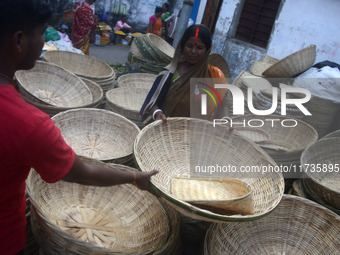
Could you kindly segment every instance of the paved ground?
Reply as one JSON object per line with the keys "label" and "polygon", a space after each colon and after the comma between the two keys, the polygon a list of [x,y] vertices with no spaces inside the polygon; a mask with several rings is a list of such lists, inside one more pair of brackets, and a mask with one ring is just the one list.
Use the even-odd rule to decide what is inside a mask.
{"label": "paved ground", "polygon": [[109,45],[103,46],[98,46],[91,44],[90,45],[90,56],[94,57],[103,61],[109,64],[119,64],[124,65],[127,61],[129,51],[130,47],[124,46]]}

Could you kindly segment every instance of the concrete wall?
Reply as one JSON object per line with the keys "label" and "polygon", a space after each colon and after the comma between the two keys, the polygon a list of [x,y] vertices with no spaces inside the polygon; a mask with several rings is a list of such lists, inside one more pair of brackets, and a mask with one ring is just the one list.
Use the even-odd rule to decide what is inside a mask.
{"label": "concrete wall", "polygon": [[232,79],[236,77],[242,70],[249,70],[254,60],[259,60],[266,53],[272,56],[280,59],[311,44],[317,45],[317,57],[316,62],[327,60],[340,63],[340,35],[339,31],[340,23],[338,16],[340,12],[340,0],[283,0],[280,8],[277,17],[267,49],[262,48],[237,40],[233,38],[242,6],[243,0],[224,0],[220,14],[217,22],[213,39],[213,51],[220,53],[225,57],[230,66]]}
{"label": "concrete wall", "polygon": [[271,41],[268,48],[268,54],[269,54],[277,58],[283,58],[291,53],[311,44],[315,44],[317,47],[317,55],[316,62],[327,60],[340,63],[340,35],[339,31],[340,27],[340,21],[339,17],[340,9],[340,0],[286,0],[276,22],[274,32],[273,30]]}

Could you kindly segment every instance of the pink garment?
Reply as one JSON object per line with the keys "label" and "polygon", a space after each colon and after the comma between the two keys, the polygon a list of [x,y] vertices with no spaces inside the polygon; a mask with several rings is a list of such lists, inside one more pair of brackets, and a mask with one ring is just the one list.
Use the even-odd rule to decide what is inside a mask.
{"label": "pink garment", "polygon": [[157,21],[157,19],[155,15],[154,15],[150,17],[149,19],[150,23],[151,21],[154,25]]}
{"label": "pink garment", "polygon": [[118,20],[114,29],[114,31],[119,31],[124,28],[126,28],[130,29],[132,27],[130,26],[126,23],[123,23],[120,19],[119,22]]}

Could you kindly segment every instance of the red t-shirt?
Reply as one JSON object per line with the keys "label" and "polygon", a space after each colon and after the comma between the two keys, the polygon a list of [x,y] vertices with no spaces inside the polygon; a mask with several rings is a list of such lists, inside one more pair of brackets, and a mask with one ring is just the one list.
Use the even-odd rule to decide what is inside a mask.
{"label": "red t-shirt", "polygon": [[26,233],[25,228],[26,224],[25,209],[26,200],[25,195],[26,179],[32,166],[38,172],[45,181],[50,183],[55,182],[63,178],[72,167],[75,157],[75,153],[64,141],[59,130],[49,116],[25,102],[17,91],[10,85],[0,85],[0,196],[0,253],[3,255],[15,254],[24,248],[26,240]]}

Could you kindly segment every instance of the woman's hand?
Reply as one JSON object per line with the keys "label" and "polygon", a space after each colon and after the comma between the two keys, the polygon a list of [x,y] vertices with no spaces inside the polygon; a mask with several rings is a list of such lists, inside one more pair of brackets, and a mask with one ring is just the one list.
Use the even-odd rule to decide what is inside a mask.
{"label": "woman's hand", "polygon": [[167,118],[163,112],[161,110],[159,113],[158,111],[155,115],[154,120],[162,120],[164,124],[167,124]]}
{"label": "woman's hand", "polygon": [[155,120],[162,120],[163,122],[163,124],[167,124],[167,118],[161,109],[157,108],[159,107],[155,105],[152,109],[151,107],[150,113],[151,111],[151,115],[154,121]]}

